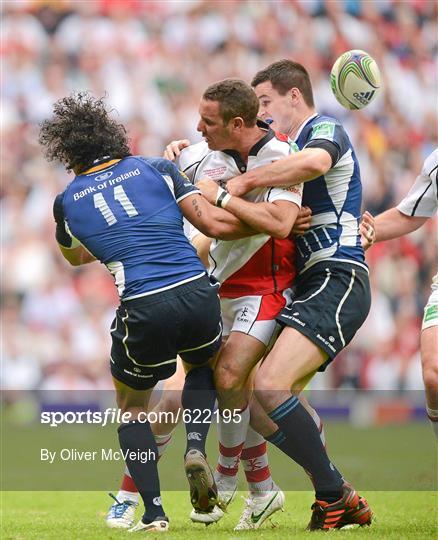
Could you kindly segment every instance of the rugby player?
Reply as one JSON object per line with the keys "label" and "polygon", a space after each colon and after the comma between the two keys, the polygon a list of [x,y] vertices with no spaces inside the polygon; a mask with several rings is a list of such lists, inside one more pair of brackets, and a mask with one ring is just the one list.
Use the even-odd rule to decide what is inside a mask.
{"label": "rugby player", "polygon": [[[269,471],[264,438],[249,427],[250,415],[249,401],[252,389],[251,374],[275,336],[277,326],[275,317],[288,301],[294,276],[294,242],[289,236],[301,205],[301,188],[291,190],[279,189],[261,189],[248,194],[239,204],[241,211],[245,213],[248,206],[252,209],[250,226],[261,233],[244,239],[232,241],[212,240],[209,252],[209,271],[221,284],[219,291],[226,341],[221,348],[215,368],[215,379],[220,411],[240,411],[241,422],[230,422],[224,417],[219,417],[218,430],[220,455],[215,477],[222,504],[226,506],[236,491],[238,463],[243,453],[245,471],[250,490],[245,509],[235,530],[257,528],[274,512],[283,507],[284,494],[273,481]],[[195,184],[201,185],[204,178],[210,178],[215,187],[225,186],[228,179],[249,169],[287,156],[291,150],[287,141],[278,139],[270,128],[262,122],[257,122],[258,102],[253,90],[243,81],[227,79],[210,86],[204,93],[199,106],[200,119],[197,128],[203,135],[205,141],[186,148],[179,157],[179,165]],[[217,507],[216,512],[208,515],[192,512],[192,520],[209,523],[222,515]],[[227,201],[225,191],[221,191],[214,203],[224,208]]]}
{"label": "rugby player", "polygon": [[[407,195],[397,206],[386,211],[374,218],[366,211],[361,231],[367,242],[366,248],[370,246],[375,242],[379,242],[397,238],[414,231],[421,227],[427,220],[436,214],[438,206],[438,149],[435,149],[424,161],[420,175],[416,179],[411,189]],[[425,388],[427,411],[435,436],[438,440],[438,366],[437,355],[438,333],[438,272],[432,279],[432,292],[424,309],[421,336],[421,356],[423,377]]]}
{"label": "rugby player", "polygon": [[[260,103],[259,116],[273,120],[272,127],[288,135],[298,152],[278,161],[248,172],[227,182],[228,198],[227,210],[234,214],[233,200],[255,189],[270,186],[293,186],[304,182],[303,203],[312,210],[311,228],[304,235],[297,237],[297,276],[292,304],[284,308],[277,319],[283,330],[255,376],[255,392],[264,409],[277,427],[274,432],[262,434],[309,473],[314,485],[316,497],[308,530],[328,530],[356,523],[360,525],[370,524],[372,517],[368,504],[343,478],[324,450],[314,422],[297,397],[316,372],[323,371],[342,349],[346,347],[367,316],[371,302],[368,273],[359,231],[359,223],[362,192],[359,165],[349,138],[341,124],[333,118],[319,115],[315,109],[309,74],[301,64],[288,60],[281,60],[258,72],[251,81]],[[212,189],[211,198],[216,195]]]}
{"label": "rugby player", "polygon": [[[161,503],[156,459],[142,460],[141,455],[157,456],[157,449],[149,423],[139,417],[147,410],[152,390],[158,381],[170,377],[175,371],[177,353],[185,363],[187,373],[182,394],[182,405],[186,410],[214,410],[215,396],[212,370],[208,363],[220,346],[222,330],[217,286],[206,275],[205,269],[183,232],[183,216],[206,235],[231,239],[255,233],[252,229],[225,211],[210,205],[174,164],[161,158],[149,159],[130,154],[124,127],[111,119],[103,102],[84,92],[61,99],[54,104],[54,117],[42,123],[39,140],[49,160],[57,160],[75,173],[75,178],[55,200],[53,209],[56,223],[56,236],[62,255],[74,266],[100,260],[113,275],[120,299],[111,330],[112,344],[110,363],[118,405],[130,417],[118,428],[120,447],[127,455],[126,463],[145,505],[144,515],[132,530],[167,531],[168,521]],[[209,423],[195,424],[191,414],[185,424],[187,435],[185,466],[194,506],[204,510],[212,508],[217,501],[216,487],[205,456],[205,444]]]}

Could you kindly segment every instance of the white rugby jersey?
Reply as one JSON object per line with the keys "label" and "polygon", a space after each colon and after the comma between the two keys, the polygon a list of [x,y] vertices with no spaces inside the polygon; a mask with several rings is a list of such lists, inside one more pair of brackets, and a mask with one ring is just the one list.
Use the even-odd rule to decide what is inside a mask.
{"label": "white rugby jersey", "polygon": [[405,198],[398,204],[397,209],[402,213],[409,216],[426,217],[430,217],[434,215],[438,208],[438,147],[427,157],[423,164],[422,170]]}
{"label": "white rugby jersey", "polygon": [[[408,216],[425,217],[431,217],[438,211],[438,147],[425,160],[420,174],[416,179],[410,190],[406,196],[399,204],[397,208],[400,212]],[[434,277],[432,283],[432,291],[438,291],[438,272]]]}
{"label": "white rugby jersey", "polygon": [[[295,276],[295,244],[291,238],[283,240],[272,238],[265,234],[258,234],[247,238],[236,240],[212,240],[209,257],[211,274],[221,283],[221,296],[230,298],[248,295],[264,295],[290,287]],[[179,159],[179,168],[195,183],[204,177],[215,180],[221,187],[225,187],[228,180],[251,169],[267,164],[289,155],[291,150],[286,138],[277,138],[274,132],[262,124],[267,134],[251,148],[247,165],[238,153],[232,150],[218,151],[210,150],[206,142],[201,142],[183,150]],[[247,200],[253,202],[284,200],[289,201],[301,207],[302,185],[285,188],[258,188],[243,196]]]}

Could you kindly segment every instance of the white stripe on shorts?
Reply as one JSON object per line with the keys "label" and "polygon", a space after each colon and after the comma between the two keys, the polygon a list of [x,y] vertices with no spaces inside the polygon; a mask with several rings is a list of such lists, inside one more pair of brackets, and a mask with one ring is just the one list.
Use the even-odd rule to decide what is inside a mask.
{"label": "white stripe on shorts", "polygon": [[352,269],[352,275],[349,286],[346,292],[342,298],[340,302],[336,311],[335,318],[338,329],[339,334],[343,345],[345,348],[345,342],[342,331],[339,319],[340,311],[347,298],[351,291],[352,290],[355,279],[355,269]]}
{"label": "white stripe on shorts", "polygon": [[221,336],[222,332],[222,324],[220,321],[219,325],[220,329],[218,334],[210,341],[199,346],[192,348],[181,350],[177,352],[179,353],[188,352],[202,349],[212,344],[218,340]]}
{"label": "white stripe on shorts", "polygon": [[314,297],[320,293],[326,287],[331,276],[331,272],[327,267],[326,270],[326,278],[321,287],[307,298],[303,300],[299,300],[293,301],[291,307],[287,308],[288,309],[294,309],[293,307],[295,304],[302,303],[306,302]]}
{"label": "white stripe on shorts", "polygon": [[121,318],[123,323],[124,323],[126,332],[125,331],[125,336],[122,341],[124,346],[127,357],[132,361],[135,365],[143,367],[153,368],[168,364],[174,363],[178,362],[176,358],[150,365],[137,362],[131,355],[126,342],[128,338],[129,334],[128,327],[126,321],[130,315],[126,311],[126,316]]}

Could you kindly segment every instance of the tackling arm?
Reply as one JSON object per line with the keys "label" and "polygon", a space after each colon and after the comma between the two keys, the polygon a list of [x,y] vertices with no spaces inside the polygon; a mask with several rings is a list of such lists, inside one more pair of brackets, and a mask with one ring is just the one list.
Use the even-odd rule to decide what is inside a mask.
{"label": "tackling arm", "polygon": [[252,203],[236,197],[231,197],[226,206],[227,210],[259,232],[277,238],[283,239],[289,236],[300,208],[294,203],[287,201],[275,201],[271,203],[267,202]]}
{"label": "tackling arm", "polygon": [[300,207],[294,202],[282,199],[271,202],[250,202],[237,197],[233,197],[220,187],[213,181],[209,179],[204,179],[196,184],[208,201],[224,208],[229,212],[250,226],[257,232],[267,234],[275,238],[285,238],[289,236],[300,209]]}
{"label": "tackling arm", "polygon": [[280,186],[289,186],[312,180],[326,173],[332,166],[332,158],[327,150],[315,147],[313,148],[306,148],[299,152],[290,155],[271,164],[253,169],[227,182],[227,189],[231,195],[241,196],[255,188],[261,187]]}
{"label": "tackling arm", "polygon": [[226,240],[238,239],[254,235],[259,232],[254,229],[230,213],[224,210],[211,205],[199,192],[192,195],[187,196],[178,203],[185,218],[205,235],[211,238],[216,238]]}

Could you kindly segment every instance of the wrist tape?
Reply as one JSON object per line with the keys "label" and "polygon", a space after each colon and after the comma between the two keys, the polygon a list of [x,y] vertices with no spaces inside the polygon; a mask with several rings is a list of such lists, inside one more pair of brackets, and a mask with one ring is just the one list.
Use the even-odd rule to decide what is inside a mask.
{"label": "wrist tape", "polygon": [[215,203],[216,206],[224,209],[228,203],[231,198],[231,195],[224,189],[218,186],[218,190]]}

